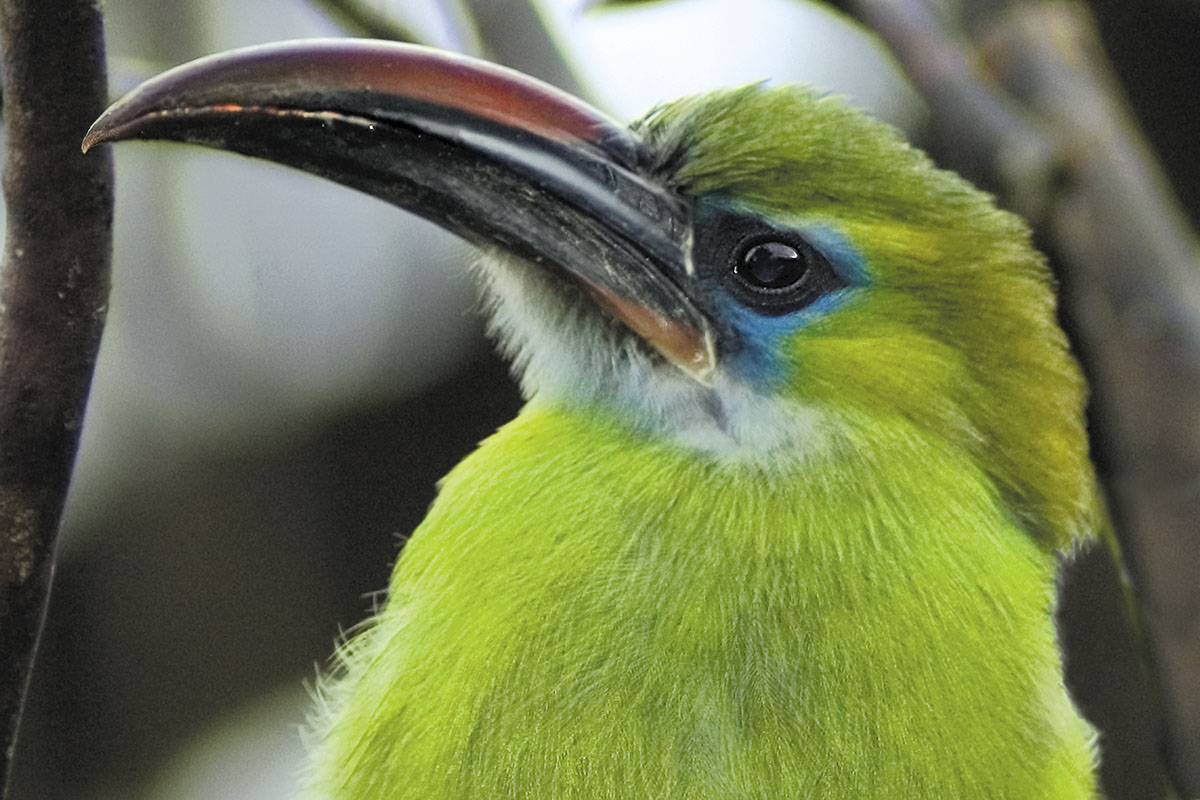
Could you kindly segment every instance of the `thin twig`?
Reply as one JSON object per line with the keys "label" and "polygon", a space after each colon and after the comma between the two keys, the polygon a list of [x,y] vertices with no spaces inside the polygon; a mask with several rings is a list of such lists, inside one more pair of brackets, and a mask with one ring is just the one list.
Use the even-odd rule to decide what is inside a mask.
{"label": "thin twig", "polygon": [[382,11],[373,5],[362,0],[314,0],[315,4],[324,9],[340,25],[353,35],[412,43],[423,43],[424,39],[413,29],[401,22],[396,16]]}
{"label": "thin twig", "polygon": [[[397,15],[366,0],[311,0],[315,5],[322,8],[344,29],[352,35],[419,44],[431,44],[424,35],[414,28],[404,23]],[[444,0],[440,7],[446,21],[451,22],[453,39],[447,46],[471,55],[496,60],[483,41],[480,28],[473,9],[465,0]],[[505,10],[511,10],[511,6],[505,6]]]}
{"label": "thin twig", "polygon": [[924,0],[895,0],[891,2],[853,0],[840,4],[885,39],[932,110],[929,138],[923,145],[937,156],[939,163],[965,175],[981,186],[1002,195],[1008,206],[1035,222],[1044,213],[1050,187],[1058,174],[1060,154],[1052,132],[1018,103],[988,73],[971,42]]}
{"label": "thin twig", "polygon": [[80,138],[105,104],[107,95],[101,15],[94,0],[0,0],[0,35],[3,51],[4,186],[7,202],[7,235],[0,285],[0,738],[0,787],[6,787],[19,718],[52,575],[52,555],[106,309],[111,252],[112,172],[108,152],[82,156]]}
{"label": "thin twig", "polygon": [[539,78],[575,95],[588,98],[589,92],[560,46],[558,41],[543,19],[536,0],[508,0],[504,3],[497,3],[490,0],[462,0],[462,5],[468,13],[480,40],[480,55]]}

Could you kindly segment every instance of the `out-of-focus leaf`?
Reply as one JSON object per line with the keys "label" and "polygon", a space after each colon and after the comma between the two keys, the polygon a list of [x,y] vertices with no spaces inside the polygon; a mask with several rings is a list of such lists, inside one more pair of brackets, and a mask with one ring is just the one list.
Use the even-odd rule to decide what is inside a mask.
{"label": "out-of-focus leaf", "polygon": [[336,22],[352,35],[442,47],[478,55],[484,54],[480,43],[479,28],[470,9],[458,0],[429,0],[419,3],[378,0],[312,0],[317,7],[322,9]]}
{"label": "out-of-focus leaf", "polygon": [[583,10],[587,12],[597,11],[601,12],[611,8],[621,8],[633,6],[641,6],[655,4],[664,4],[670,2],[676,2],[679,0],[586,0],[583,4]]}
{"label": "out-of-focus leaf", "polygon": [[354,0],[314,0],[315,4],[323,9],[349,32],[355,35],[413,43],[426,43],[418,33],[396,17],[383,11],[371,4]]}

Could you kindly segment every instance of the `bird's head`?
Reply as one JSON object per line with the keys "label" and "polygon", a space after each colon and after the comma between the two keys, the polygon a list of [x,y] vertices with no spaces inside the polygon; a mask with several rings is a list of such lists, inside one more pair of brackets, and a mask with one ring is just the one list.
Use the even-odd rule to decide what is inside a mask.
{"label": "bird's head", "polygon": [[932,435],[972,454],[1016,514],[1050,546],[1063,546],[1086,521],[1094,502],[1081,417],[1084,387],[1057,323],[1050,276],[1023,223],[956,175],[938,169],[888,127],[834,99],[798,87],[750,87],[670,102],[627,129],[581,102],[517,73],[473,60],[412,46],[338,40],[266,46],[203,59],[151,80],[111,108],[90,130],[84,146],[124,138],[174,139],[215,146],[285,163],[363,190],[420,214],[482,246],[493,324],[530,397],[597,413],[709,459],[775,467],[798,463],[817,448],[847,446],[841,432],[881,423]]}

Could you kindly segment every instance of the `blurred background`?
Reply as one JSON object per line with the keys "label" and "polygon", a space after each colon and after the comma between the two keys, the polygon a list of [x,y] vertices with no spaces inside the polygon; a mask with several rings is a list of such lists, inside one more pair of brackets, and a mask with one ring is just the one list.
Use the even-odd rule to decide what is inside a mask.
{"label": "blurred background", "polygon": [[[112,301],[61,541],[55,587],[15,763],[12,800],[287,798],[293,796],[309,690],[340,633],[368,613],[404,537],[422,517],[440,476],[518,409],[520,400],[504,366],[485,341],[464,265],[471,253],[450,236],[375,200],[279,167],[188,147],[137,143],[117,147],[117,220]],[[687,0],[589,10],[584,0],[386,0],[360,4],[428,43],[485,55],[578,92],[624,120],[639,116],[660,99],[763,79],[804,82],[843,94],[920,139],[927,111],[877,40],[841,17],[799,0]],[[1200,203],[1200,46],[1200,4],[1193,0],[1093,0],[1106,45],[1149,137],[1195,220]],[[211,52],[266,41],[357,32],[336,3],[304,0],[106,0],[113,96],[162,69]]]}

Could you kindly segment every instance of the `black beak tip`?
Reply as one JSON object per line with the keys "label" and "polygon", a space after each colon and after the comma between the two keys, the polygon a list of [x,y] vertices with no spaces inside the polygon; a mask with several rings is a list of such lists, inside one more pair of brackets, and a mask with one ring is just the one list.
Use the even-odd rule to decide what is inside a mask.
{"label": "black beak tip", "polygon": [[106,143],[115,138],[119,138],[109,122],[109,115],[107,111],[91,125],[81,143],[81,152],[85,154],[92,148],[100,144]]}

